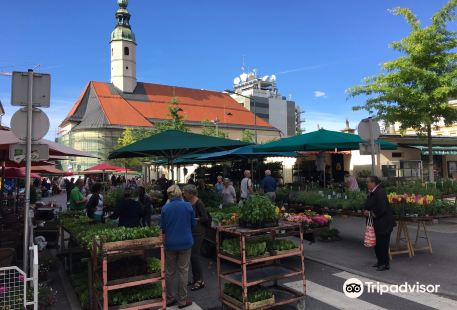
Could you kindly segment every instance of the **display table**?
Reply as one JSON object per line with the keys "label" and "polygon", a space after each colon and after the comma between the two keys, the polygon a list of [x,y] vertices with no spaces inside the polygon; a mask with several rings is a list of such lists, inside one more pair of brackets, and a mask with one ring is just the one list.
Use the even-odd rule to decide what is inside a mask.
{"label": "display table", "polygon": [[[392,247],[390,247],[389,254],[391,260],[393,256],[403,254],[408,254],[409,257],[413,257],[416,251],[420,251],[422,250],[429,251],[432,255],[432,247],[431,240],[428,235],[427,226],[433,219],[432,217],[407,217],[398,219],[397,224],[397,231],[395,245]],[[410,223],[417,223],[417,227],[414,245],[409,233],[408,224]],[[427,244],[428,245],[422,246],[418,246],[419,239],[425,239]],[[422,229],[423,235],[420,234]]]}

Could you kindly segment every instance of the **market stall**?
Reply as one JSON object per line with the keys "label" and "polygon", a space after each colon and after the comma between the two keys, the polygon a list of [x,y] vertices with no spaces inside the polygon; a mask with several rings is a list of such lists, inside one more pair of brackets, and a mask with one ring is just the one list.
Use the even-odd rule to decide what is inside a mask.
{"label": "market stall", "polygon": [[[386,188],[390,205],[393,209],[397,223],[397,229],[395,241],[391,248],[390,255],[407,254],[412,258],[416,251],[425,250],[432,254],[432,243],[428,231],[428,226],[435,220],[452,217],[457,217],[456,200],[441,197],[441,193],[434,187],[419,185],[412,187],[412,185],[402,186],[394,185],[390,186],[387,184]],[[366,198],[366,194],[362,192],[345,192],[338,189],[325,189],[327,190],[303,191],[299,192],[291,191],[287,192],[287,201],[286,208],[290,210],[304,209],[313,210],[323,213],[327,213],[336,216],[364,217],[363,212],[364,205]],[[416,191],[422,194],[395,194],[394,189],[400,192],[409,192]],[[412,225],[416,227],[415,236],[413,241],[410,231]],[[425,245],[419,245],[420,240],[425,240]]]}
{"label": "market stall", "polygon": [[96,223],[82,213],[74,212],[67,212],[59,215],[59,222],[61,229],[61,244],[62,248],[61,255],[70,255],[69,266],[73,266],[72,255],[79,253],[87,264],[87,271],[85,281],[86,285],[81,288],[77,289],[82,304],[91,309],[165,309],[165,292],[164,257],[162,237],[158,226],[130,228],[118,227],[113,223]]}
{"label": "market stall", "polygon": [[[241,203],[237,217],[232,225],[218,226],[216,236],[218,281],[221,301],[224,305],[234,309],[266,309],[297,302],[297,309],[305,309],[306,285],[304,262],[303,228],[300,224],[281,220],[278,208],[265,196],[254,195]],[[299,291],[290,288],[281,284],[280,280],[294,278],[299,277],[303,284],[303,289]],[[296,256],[300,259],[300,268],[295,268],[283,261]],[[236,269],[224,267],[224,262],[230,262]]]}

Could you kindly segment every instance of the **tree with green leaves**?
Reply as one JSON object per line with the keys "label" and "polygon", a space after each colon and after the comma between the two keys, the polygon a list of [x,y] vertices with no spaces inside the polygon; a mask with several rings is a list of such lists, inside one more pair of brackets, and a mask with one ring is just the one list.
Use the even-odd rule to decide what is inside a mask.
{"label": "tree with green leaves", "polygon": [[228,138],[228,134],[221,130],[218,126],[219,125],[214,123],[207,120],[205,120],[201,122],[202,126],[202,129],[201,134],[203,135],[217,137],[224,138]]}
{"label": "tree with green leaves", "polygon": [[[184,117],[178,113],[183,111],[179,106],[179,102],[176,98],[172,98],[174,99],[169,103],[169,113],[168,115],[170,119],[168,119],[160,123],[156,123],[154,128],[125,128],[118,140],[118,144],[116,147],[116,149],[123,147],[143,139],[167,130],[178,130],[187,132],[188,130],[185,126],[184,121]],[[124,165],[129,168],[140,167],[143,162],[138,158],[129,158],[127,159],[121,159],[115,160],[119,163]]]}
{"label": "tree with green leaves", "polygon": [[[128,128],[126,128],[121,134],[119,138],[118,139],[118,143],[115,149],[119,149],[120,148],[131,144],[141,139],[140,136],[140,129]],[[135,168],[140,167],[142,163],[141,162],[139,158],[126,158],[122,159],[116,159],[115,161],[116,163],[128,168]]]}
{"label": "tree with green leaves", "polygon": [[251,143],[254,143],[255,141],[255,136],[253,132],[247,129],[245,129],[241,132],[241,136],[240,141]]}
{"label": "tree with green leaves", "polygon": [[168,117],[171,118],[159,123],[156,123],[153,132],[155,134],[168,130],[177,130],[186,132],[190,131],[185,127],[184,118],[179,112],[182,112],[182,109],[180,108],[178,100],[175,98],[173,98],[168,107],[169,111]]}
{"label": "tree with green leaves", "polygon": [[406,129],[413,129],[420,135],[427,135],[429,159],[428,167],[429,181],[434,182],[432,142],[432,129],[442,120],[447,126],[457,121],[457,111],[448,104],[449,100],[457,97],[457,55],[455,51],[457,44],[456,32],[448,29],[449,22],[454,21],[457,4],[457,0],[451,0],[432,16],[431,25],[423,26],[411,10],[407,8],[396,8],[392,10],[393,14],[404,17],[411,27],[410,34],[398,41],[391,43],[390,47],[403,55],[382,65],[382,73],[376,76],[366,78],[363,85],[352,87],[348,91],[351,96],[366,95],[367,99],[365,105],[355,106],[354,110],[366,110],[388,124],[394,124],[398,122],[403,133]]}

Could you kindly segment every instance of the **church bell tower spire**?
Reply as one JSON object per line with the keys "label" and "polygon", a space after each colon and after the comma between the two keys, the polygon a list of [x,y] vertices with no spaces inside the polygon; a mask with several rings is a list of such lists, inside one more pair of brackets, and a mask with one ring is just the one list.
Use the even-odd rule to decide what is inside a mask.
{"label": "church bell tower spire", "polygon": [[117,0],[119,7],[115,15],[117,21],[114,29],[111,34],[110,47],[111,45],[111,83],[122,92],[131,93],[135,90],[137,84],[136,75],[136,41],[135,36],[131,28],[130,21],[131,16],[127,9],[128,4],[128,0]]}

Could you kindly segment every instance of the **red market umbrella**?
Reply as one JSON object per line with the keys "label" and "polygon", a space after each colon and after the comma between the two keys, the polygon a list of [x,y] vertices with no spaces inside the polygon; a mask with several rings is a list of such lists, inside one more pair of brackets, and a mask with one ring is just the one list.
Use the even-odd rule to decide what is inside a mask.
{"label": "red market umbrella", "polygon": [[[6,168],[5,169],[5,178],[10,179],[14,179],[25,178],[25,168],[21,168],[10,167]],[[40,175],[36,173],[31,173],[31,178],[40,178]]]}
{"label": "red market umbrella", "polygon": [[102,163],[86,169],[83,171],[106,171],[110,172],[110,171],[114,172],[120,170],[125,170],[125,168],[108,164],[106,163]]}
{"label": "red market umbrella", "polygon": [[121,169],[118,169],[114,172],[121,173],[137,173],[137,171],[124,168],[119,168]]}
{"label": "red market umbrella", "polygon": [[58,169],[53,166],[33,166],[32,168],[32,172],[44,174],[63,175],[65,174],[65,171]]}

